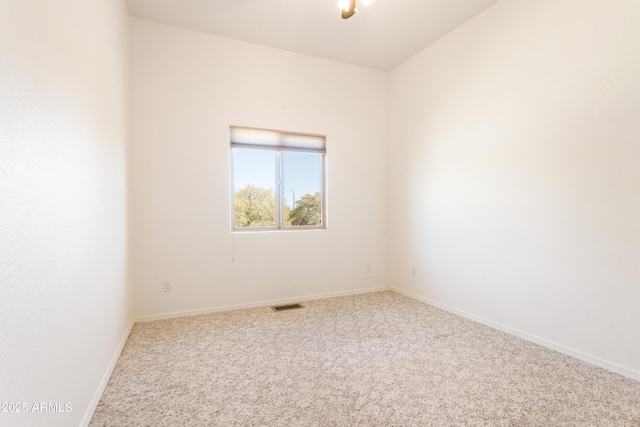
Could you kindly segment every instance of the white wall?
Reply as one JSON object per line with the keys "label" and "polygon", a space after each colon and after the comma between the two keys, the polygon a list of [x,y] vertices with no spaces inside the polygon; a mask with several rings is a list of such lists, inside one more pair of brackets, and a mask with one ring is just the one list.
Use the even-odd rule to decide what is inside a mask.
{"label": "white wall", "polygon": [[[131,20],[132,140],[131,164],[133,276],[137,314],[142,317],[259,303],[264,301],[294,299],[387,286],[387,172],[386,141],[388,101],[388,73],[380,72],[139,20]],[[327,135],[328,230],[260,233],[230,233],[229,125],[235,125],[323,134]],[[173,280],[173,293],[162,293],[163,279]],[[373,273],[365,274],[365,264],[372,264]]]}
{"label": "white wall", "polygon": [[[392,72],[390,117],[388,74],[131,19],[131,45],[127,47],[128,23],[122,2],[65,0],[52,3],[0,0],[0,242],[0,385],[0,402],[71,403],[73,411],[65,414],[0,414],[0,425],[77,425],[87,421],[128,328],[132,313],[127,278],[127,256],[134,262],[136,315],[151,317],[171,313],[374,289],[394,284],[401,290],[637,378],[640,374],[639,310],[640,245],[640,144],[640,59],[638,55],[640,6],[637,2],[504,0]],[[230,233],[228,133],[229,124],[327,134],[329,227],[326,231],[234,234]],[[128,47],[131,51],[133,139],[127,192]],[[127,251],[127,209],[131,209],[132,254]],[[161,292],[162,279],[172,279],[174,292]],[[387,247],[389,223],[393,230],[391,247]],[[393,261],[390,281],[386,259]]]}
{"label": "white wall", "polygon": [[0,426],[72,426],[81,424],[83,417],[89,417],[132,318],[127,280],[126,177],[125,151],[128,134],[127,114],[128,96],[128,18],[122,1],[61,0],[53,2],[0,0],[0,402],[26,402],[30,411],[34,403],[72,404],[70,413],[0,414]]}
{"label": "white wall", "polygon": [[[392,71],[392,204],[393,208],[392,282],[402,290],[543,343],[640,380],[640,184],[640,2],[591,0],[504,0]],[[416,278],[411,277],[411,266],[417,269]]]}

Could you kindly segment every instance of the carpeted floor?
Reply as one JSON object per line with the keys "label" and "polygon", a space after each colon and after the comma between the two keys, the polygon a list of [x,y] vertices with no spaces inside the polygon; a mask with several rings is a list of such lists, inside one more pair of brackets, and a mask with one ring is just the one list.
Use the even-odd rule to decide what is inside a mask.
{"label": "carpeted floor", "polygon": [[305,308],[280,312],[260,308],[136,324],[128,340],[92,420],[90,426],[438,426],[640,426],[640,383],[620,376],[440,310],[390,291],[306,302]]}

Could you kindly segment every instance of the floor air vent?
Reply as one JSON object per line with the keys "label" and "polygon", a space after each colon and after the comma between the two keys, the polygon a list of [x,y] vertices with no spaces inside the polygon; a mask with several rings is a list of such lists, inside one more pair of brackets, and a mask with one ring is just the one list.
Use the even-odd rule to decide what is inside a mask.
{"label": "floor air vent", "polygon": [[304,308],[304,306],[296,303],[296,304],[283,305],[279,306],[272,306],[271,308],[275,311],[281,311],[295,309]]}

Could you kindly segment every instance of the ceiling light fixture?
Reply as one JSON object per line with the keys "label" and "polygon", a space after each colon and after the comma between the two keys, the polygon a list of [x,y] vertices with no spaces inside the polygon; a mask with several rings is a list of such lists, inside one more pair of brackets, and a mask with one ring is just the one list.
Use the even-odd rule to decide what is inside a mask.
{"label": "ceiling light fixture", "polygon": [[[343,19],[347,19],[354,15],[358,11],[357,8],[356,0],[338,0],[337,7],[342,11],[341,15]],[[372,0],[362,0],[362,2],[365,6],[371,3]]]}

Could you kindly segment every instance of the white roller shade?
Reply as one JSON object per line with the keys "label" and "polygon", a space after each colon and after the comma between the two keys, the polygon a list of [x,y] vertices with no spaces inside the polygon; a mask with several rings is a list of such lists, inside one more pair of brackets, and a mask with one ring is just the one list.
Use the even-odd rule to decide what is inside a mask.
{"label": "white roller shade", "polygon": [[326,154],[326,139],[325,135],[304,134],[244,127],[230,126],[230,135],[231,147],[238,148],[273,149],[292,151],[302,151]]}

